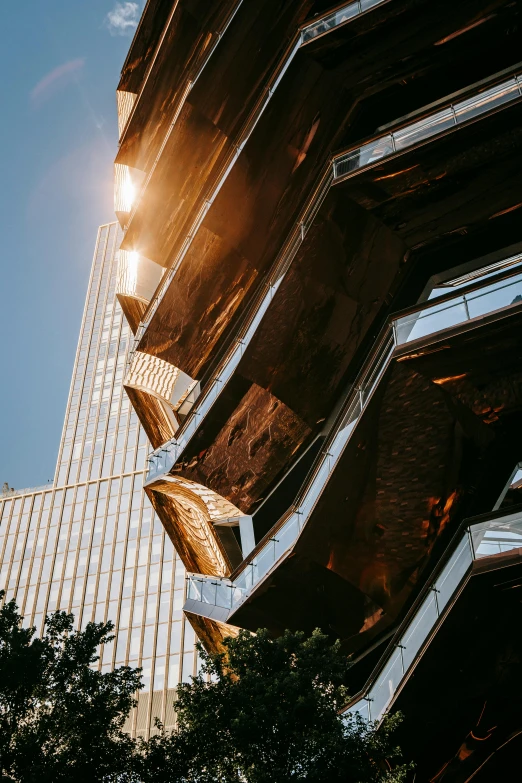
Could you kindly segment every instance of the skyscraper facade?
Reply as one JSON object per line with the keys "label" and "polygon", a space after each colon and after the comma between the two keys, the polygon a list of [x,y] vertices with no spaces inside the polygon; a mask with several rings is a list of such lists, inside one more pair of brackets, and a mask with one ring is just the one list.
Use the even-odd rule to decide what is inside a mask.
{"label": "skyscraper facade", "polygon": [[140,693],[138,706],[127,721],[127,730],[144,737],[150,732],[155,716],[172,726],[174,690],[179,681],[193,675],[197,661],[192,627],[183,620],[185,570],[143,490],[144,465],[149,443],[122,387],[130,334],[115,295],[121,230],[116,222],[99,227],[61,441],[54,485],[0,494],[0,587],[6,589],[8,599],[15,598],[27,626],[34,625],[40,634],[47,613],[60,609],[74,613],[78,629],[90,621],[112,620],[116,626],[115,641],[101,649],[99,665],[104,672],[122,664],[143,667],[144,690]]}

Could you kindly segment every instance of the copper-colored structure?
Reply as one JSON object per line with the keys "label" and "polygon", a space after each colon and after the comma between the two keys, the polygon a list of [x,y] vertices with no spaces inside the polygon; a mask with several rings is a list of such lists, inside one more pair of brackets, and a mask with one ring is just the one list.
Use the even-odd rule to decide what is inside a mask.
{"label": "copper-colored structure", "polygon": [[507,0],[439,0],[360,0],[334,5],[322,0],[244,1],[148,0],[117,90],[121,138],[116,163],[116,208],[123,229],[119,299],[136,337],[125,386],[155,451],[150,455],[146,491],[189,572],[185,612],[210,650],[238,628],[325,629],[359,660],[360,687],[403,621],[464,519],[496,509],[520,460],[522,393],[520,322],[522,318],[521,231],[522,6]]}

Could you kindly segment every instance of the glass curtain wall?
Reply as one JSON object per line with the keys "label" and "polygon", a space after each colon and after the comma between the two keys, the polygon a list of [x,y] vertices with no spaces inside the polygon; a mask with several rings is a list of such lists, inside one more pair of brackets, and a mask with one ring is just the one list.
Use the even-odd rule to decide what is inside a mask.
{"label": "glass curtain wall", "polygon": [[117,251],[122,237],[118,223],[111,223],[99,229],[62,436],[54,486],[0,497],[0,589],[6,589],[8,600],[15,597],[27,626],[34,625],[40,634],[46,613],[59,609],[74,612],[78,628],[90,621],[112,620],[116,627],[116,639],[102,649],[99,665],[104,672],[123,664],[143,667],[144,690],[139,697],[138,707],[127,721],[127,730],[142,737],[154,732],[154,717],[158,717],[168,726],[173,725],[173,701],[176,684],[194,674],[197,666],[194,632],[183,616],[185,570],[143,490],[144,467],[149,444],[123,389],[123,375],[131,334],[115,296],[117,269]]}

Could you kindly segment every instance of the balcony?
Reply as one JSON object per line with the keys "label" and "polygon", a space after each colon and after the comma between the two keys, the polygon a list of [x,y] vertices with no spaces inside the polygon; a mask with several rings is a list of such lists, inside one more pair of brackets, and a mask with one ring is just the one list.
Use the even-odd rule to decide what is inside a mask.
{"label": "balcony", "polygon": [[188,93],[209,61],[227,28],[241,4],[240,0],[233,0],[197,10],[190,2],[183,0],[173,5],[165,19],[163,30],[157,29],[155,44],[143,75],[133,109],[129,114],[122,130],[117,161],[140,169],[148,173],[153,167],[181,111]]}
{"label": "balcony", "polygon": [[155,263],[133,251],[119,250],[118,275],[116,295],[133,333],[137,330],[142,317],[162,277],[164,270]]}
{"label": "balcony", "polygon": [[362,692],[355,697],[346,711],[347,715],[360,714],[367,722],[380,721],[391,708],[405,684],[420,661],[425,650],[453,607],[463,587],[475,575],[504,568],[522,560],[522,511],[506,514],[502,511],[464,526],[455,537],[436,570],[437,574],[424,588],[388,647],[376,670]]}
{"label": "balcony", "polygon": [[[339,27],[385,1],[351,2],[332,13],[323,14],[311,23],[305,21],[306,14],[317,16],[312,9],[287,7],[274,18],[274,9],[259,7],[254,13],[235,0],[196,15],[188,3],[179,3],[167,21],[123,134],[117,162],[136,167],[148,174],[142,190],[143,203],[140,209],[148,214],[145,221],[137,214],[129,231],[129,243],[141,245],[146,254],[165,266],[164,254],[158,253],[159,244],[144,229],[157,214],[156,195],[163,183],[162,167],[169,165],[169,183],[173,198],[175,225],[170,227],[181,229],[187,217],[196,219],[208,198],[204,191],[212,178],[217,191],[230,171],[240,150],[258,121],[299,47]],[[236,60],[243,60],[243,68],[230,70],[229,50],[235,50]],[[263,50],[252,60],[252,41],[264,40]],[[171,171],[169,160],[176,157],[177,170]],[[192,142],[189,149],[184,143],[188,133]],[[219,48],[222,38],[226,42]]]}
{"label": "balcony", "polygon": [[163,442],[166,431],[174,434],[179,424],[179,417],[183,415],[183,406],[198,394],[198,384],[177,368],[161,360],[135,350],[130,356],[128,369],[124,382],[124,386],[151,443]]}
{"label": "balcony", "polygon": [[166,529],[184,563],[189,563],[217,577],[228,575],[241,561],[245,552],[253,545],[252,519],[214,492],[198,484],[174,477],[166,477],[162,481],[147,489],[147,493],[157,512],[168,512],[168,523]]}
{"label": "balcony", "polygon": [[[509,379],[512,342],[522,315],[522,272],[514,264],[495,277],[477,282],[392,318],[372,351],[371,359],[363,369],[346,400],[321,454],[293,506],[272,529],[230,578],[219,581],[200,574],[188,574],[187,612],[226,624],[250,627],[263,615],[265,624],[270,613],[279,618],[275,624],[293,623],[290,616],[281,617],[282,609],[275,611],[273,601],[282,602],[283,590],[303,590],[303,579],[310,579],[302,561],[328,559],[325,553],[319,554],[333,537],[348,534],[344,526],[337,530],[333,508],[343,503],[339,493],[355,498],[362,492],[356,483],[348,488],[341,475],[353,475],[356,482],[362,479],[357,462],[359,443],[368,437],[368,427],[377,426],[385,433],[391,425],[402,427],[395,408],[402,395],[412,415],[418,415],[413,407],[438,406],[442,401],[434,389],[443,389],[459,399],[459,405],[469,405],[485,427],[472,436],[482,443],[478,451],[491,449],[494,424],[519,406],[518,398],[498,404],[494,410],[485,403],[477,407],[472,389],[475,374],[483,378],[489,361],[495,364],[496,377]],[[443,533],[465,495],[464,486],[437,501],[437,516],[444,520],[432,542],[428,541],[428,528],[418,515],[423,504],[430,504],[424,493],[436,491],[436,474],[425,474],[423,465],[419,465],[420,474],[411,468],[412,487],[420,494],[421,507],[415,499],[412,521],[420,525],[418,549],[427,557],[437,537]],[[384,629],[399,608],[383,598],[378,582],[363,580],[339,568],[344,544],[338,541],[339,566],[334,563],[328,566],[363,591],[358,602],[352,597],[352,603],[358,607],[357,621],[366,632],[371,627],[360,613],[368,599],[375,610],[375,630]],[[432,392],[423,384],[413,389],[410,365],[418,366],[425,377],[431,362]],[[499,474],[495,479],[493,465],[482,456],[480,460],[488,462],[487,470],[491,491],[500,491],[496,483],[505,481],[504,465],[497,464]],[[315,615],[308,605],[308,623],[324,624],[323,609],[317,607]],[[435,417],[428,425],[440,433],[439,408],[435,407]],[[399,515],[397,536],[409,535]],[[340,582],[326,601],[336,603],[335,594],[342,595]],[[513,445],[502,447],[508,459],[512,459]],[[375,607],[380,603],[391,616],[387,618]],[[299,622],[299,607],[294,604],[294,618]],[[494,345],[483,354],[482,344]],[[468,470],[475,459],[470,450]],[[396,570],[393,556],[387,567]],[[457,372],[465,362],[466,373]],[[355,574],[359,567],[355,550]],[[342,623],[337,630],[342,639]]]}
{"label": "balcony", "polygon": [[498,109],[509,103],[516,101],[522,96],[522,76],[515,76],[479,93],[449,106],[441,111],[409,124],[394,132],[387,134],[349,152],[336,157],[334,161],[334,182],[340,181],[361,169],[369,167],[389,157],[442,135],[459,126]]}
{"label": "balcony", "polygon": [[[354,152],[336,157],[314,193],[282,252],[271,276],[259,293],[244,317],[235,338],[206,385],[196,407],[174,439],[162,446],[162,455],[159,461],[153,453],[150,463],[150,478],[169,468],[177,461],[199,429],[225,387],[240,370],[251,379],[276,390],[276,395],[298,412],[307,391],[297,384],[292,387],[298,390],[299,399],[286,399],[272,378],[263,377],[260,361],[263,344],[272,345],[270,361],[273,366],[275,342],[280,344],[280,374],[288,373],[295,324],[283,321],[292,310],[289,304],[295,296],[294,289],[298,283],[292,262],[298,253],[299,267],[306,264],[305,259],[312,249],[317,258],[326,254],[329,248],[318,245],[314,235],[314,220],[321,218],[320,207],[335,181],[335,170],[347,160],[354,161]],[[384,302],[407,247],[394,232],[382,230],[383,217],[378,213],[379,222],[373,222],[363,214],[354,212],[354,225],[365,226],[365,240],[372,243],[372,256],[363,245],[346,249],[362,257],[367,256],[365,276],[374,275],[372,289],[363,294],[373,300],[372,307],[363,300],[360,305],[368,312],[365,328],[371,327],[371,318],[378,314],[380,304]],[[520,89],[518,80],[513,78],[482,89],[475,95],[455,103],[454,108],[428,116],[423,122],[432,137],[447,145],[450,140],[436,118],[449,112],[467,117],[472,126],[466,125],[460,131],[475,132],[477,118],[484,117],[496,122],[503,119],[502,111],[496,115],[497,110],[507,106],[519,111]],[[490,234],[498,226],[497,241],[501,241],[506,234],[502,221],[493,224],[488,216],[510,217],[510,209],[504,210],[505,204],[517,203],[517,184],[513,180],[513,191],[506,188],[489,193],[488,214],[485,223]],[[368,174],[379,179],[379,174],[372,174],[372,160],[357,152],[360,167],[343,183],[341,179],[347,175],[340,172],[341,187],[349,186],[357,193],[361,191],[356,174]],[[397,132],[411,141],[416,138],[418,146],[412,146],[413,153],[429,153],[424,131],[419,130],[420,122],[404,126]],[[422,214],[427,226],[422,235],[418,229],[416,238],[421,240],[419,256],[424,253],[424,237],[433,234],[429,209]],[[311,390],[315,400],[322,400],[326,411],[333,391],[324,386]],[[393,152],[391,142],[389,146],[391,173],[384,176],[394,179],[394,170],[405,167],[398,159],[401,153]],[[326,416],[321,408],[308,409],[315,403],[311,401],[307,410],[300,412],[301,417],[310,421]],[[310,277],[314,287],[301,294],[305,299],[317,295],[317,270],[310,270]],[[357,349],[357,344],[345,355],[343,366],[332,368],[338,378]],[[442,204],[437,204],[437,195],[433,200],[435,211],[443,212],[447,188],[441,188]],[[334,288],[340,309],[353,306],[352,302],[340,297]],[[316,332],[309,336],[309,351],[318,350]],[[329,259],[323,258],[323,268],[333,267],[331,274],[340,274]],[[402,217],[392,213],[390,223],[397,225]],[[411,196],[404,206],[415,208],[415,199]],[[288,395],[289,379],[284,377],[284,393]],[[445,235],[456,235],[453,227],[449,224]],[[327,349],[339,352],[339,346],[329,344]],[[458,219],[450,211],[449,216],[454,224]],[[487,166],[495,165],[495,152],[491,163],[487,160]],[[412,264],[417,254],[409,251]],[[453,124],[449,132],[454,132],[460,126]],[[495,141],[491,146],[496,151],[500,147]],[[467,236],[472,233],[468,219]],[[510,165],[507,157],[501,165]],[[345,194],[342,190],[337,192],[342,199]],[[465,148],[468,143],[466,138],[461,146]],[[481,180],[477,177],[477,184],[482,187]],[[405,170],[418,168],[417,164]],[[383,256],[387,260],[383,269]],[[422,189],[418,196],[424,197]],[[309,232],[311,236],[303,243]],[[462,106],[467,107],[464,115]]]}
{"label": "balcony", "polygon": [[137,97],[138,96],[134,93],[122,90],[117,90],[117,113],[119,137],[121,138],[128,122],[129,118],[132,113]]}
{"label": "balcony", "polygon": [[[181,101],[138,205],[129,218],[128,247],[137,246],[169,267],[137,329],[138,354],[154,357],[175,371],[200,379],[203,393],[186,399],[176,414],[168,395],[144,393],[140,381],[130,392],[140,414],[156,449],[151,457],[148,485],[166,529],[179,512],[176,498],[181,488],[195,501],[197,486],[212,492],[254,521],[264,498],[324,431],[330,437],[303,494],[267,537],[259,534],[248,564],[237,567],[226,584],[235,605],[213,605],[211,623],[231,619],[252,628],[256,617],[269,618],[275,633],[286,620],[284,574],[295,570],[303,602],[314,586],[325,590],[329,621],[355,647],[359,636],[379,635],[402,612],[401,593],[413,589],[445,529],[458,523],[471,500],[471,479],[444,478],[442,465],[451,463],[459,477],[469,459],[474,481],[502,438],[497,421],[511,420],[516,399],[504,400],[502,411],[489,382],[494,360],[486,354],[486,415],[478,404],[482,356],[477,348],[466,367],[464,341],[487,348],[487,341],[471,335],[493,327],[499,339],[499,372],[508,375],[509,342],[517,315],[514,299],[498,307],[470,288],[459,301],[441,300],[388,321],[390,301],[396,309],[417,300],[428,276],[484,253],[496,252],[517,239],[516,210],[521,202],[517,172],[521,80],[512,74],[519,38],[504,35],[506,27],[515,29],[519,11],[504,3],[461,7],[448,14],[426,3],[427,22],[418,36],[418,4],[398,0],[369,15],[361,14],[368,4],[356,3],[314,21],[306,38],[303,30],[258,86],[261,97],[233,137],[239,91],[229,100],[230,116],[205,126],[201,136],[190,135],[202,181],[190,177],[195,162],[182,154],[186,128],[209,113],[209,92],[219,73],[226,74],[226,52],[218,45],[208,66]],[[369,530],[366,510],[380,502],[368,476],[371,469],[387,487],[400,479],[383,475],[394,460],[369,461],[378,434],[372,423],[381,417],[386,437],[416,451],[419,488],[415,511],[401,529],[399,488],[394,485],[392,525]],[[334,525],[349,501],[355,511],[343,527],[353,532],[366,573],[358,574],[345,540],[339,548],[348,563],[339,565],[333,543],[344,533]],[[441,447],[425,476],[419,420],[441,429]],[[303,512],[311,520],[319,517],[331,533],[331,562]],[[489,58],[471,58],[460,37],[470,28],[473,41],[488,44]],[[344,624],[336,613],[334,595],[343,595],[354,614]],[[384,322],[389,327],[378,352],[358,371]],[[208,598],[204,567],[195,567],[191,542],[182,555],[189,570],[202,571]],[[231,24],[225,41],[248,47]],[[343,496],[340,461],[345,474],[355,478]],[[332,439],[341,405],[346,424]],[[400,412],[401,431],[383,403]],[[407,405],[416,411],[410,436]],[[402,530],[415,541],[400,548]],[[164,220],[180,207],[177,225]],[[311,614],[324,621],[317,600]],[[498,458],[494,484],[505,467]],[[409,570],[412,584],[397,586]],[[332,146],[344,151],[326,161]],[[361,528],[371,543],[363,550]],[[442,331],[447,345],[432,337]],[[371,549],[378,536],[384,543]]]}

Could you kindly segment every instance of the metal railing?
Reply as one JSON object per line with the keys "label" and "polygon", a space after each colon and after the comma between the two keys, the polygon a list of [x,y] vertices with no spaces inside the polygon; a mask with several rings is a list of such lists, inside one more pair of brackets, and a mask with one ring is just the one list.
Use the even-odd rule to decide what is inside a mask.
{"label": "metal railing", "polygon": [[[512,257],[513,265],[485,283],[478,280],[457,292],[451,291],[443,296],[397,314],[390,319],[389,326],[393,333],[394,347],[407,343],[501,310],[522,301],[522,274],[515,265],[517,260],[522,263],[522,256]],[[217,374],[200,399],[178,436],[173,438],[150,454],[148,460],[147,483],[168,472],[179,458],[190,440],[212,407],[221,390],[233,374],[249,341],[263,316],[281,281],[282,275],[278,284],[270,288],[262,307],[257,310],[256,317],[251,320],[242,338],[235,343],[231,353],[226,358]],[[362,378],[357,386],[365,385]]]}
{"label": "metal railing", "polygon": [[161,446],[149,455],[147,481],[168,471],[177,460],[195,432],[237,367],[247,346],[250,342],[284,278],[289,267],[331,184],[331,170],[319,180],[314,192],[316,196],[303,211],[298,222],[283,249],[266,284],[261,289],[248,309],[242,323],[239,326],[236,338],[218,366],[215,375],[207,385],[177,436]]}
{"label": "metal railing", "polygon": [[522,262],[522,255],[511,258],[514,266],[485,282],[475,282],[459,290],[458,294],[451,292],[427,303],[421,308],[410,310],[404,315],[396,317],[392,322],[396,342],[398,346],[443,330],[457,326],[489,314],[498,312],[512,305],[522,302],[522,273],[518,265]]}
{"label": "metal railing", "polygon": [[[492,518],[466,525],[458,532],[438,566],[436,576],[429,581],[419,596],[385,654],[379,667],[365,688],[354,699],[345,711],[346,715],[360,714],[367,721],[380,721],[393,702],[425,650],[427,645],[460,591],[475,561],[490,557],[496,557],[522,548],[522,510],[499,517],[498,513]],[[196,601],[211,608],[217,606],[232,612],[242,603],[247,593],[246,589],[226,579],[219,579],[190,573],[187,577],[187,600]]]}
{"label": "metal railing", "polygon": [[416,122],[407,124],[393,132],[386,134],[336,157],[334,161],[334,177],[336,181],[406,149],[443,134],[455,127],[499,108],[505,104],[516,100],[522,96],[522,76],[515,76],[462,101],[451,104],[439,112],[431,114]]}
{"label": "metal railing", "polygon": [[522,510],[499,517],[498,513],[492,518],[466,526],[458,533],[438,569],[438,575],[427,584],[388,649],[376,674],[348,708],[346,714],[360,714],[366,721],[380,721],[393,702],[426,648],[430,640],[444,618],[471,571],[473,563],[484,558],[501,555],[522,548]]}
{"label": "metal railing", "polygon": [[333,11],[328,13],[315,22],[302,29],[302,44],[304,45],[350,21],[354,18],[387,1],[388,0],[356,0],[356,2],[350,2]]}
{"label": "metal railing", "polygon": [[[233,581],[213,579],[225,589],[216,591],[216,601],[222,600],[232,592],[234,596],[234,606],[243,601],[260,583],[294,545],[311,514],[339,459],[350,439],[393,355],[395,348],[418,339],[414,327],[408,332],[397,328],[406,318],[410,324],[413,315],[417,315],[417,322],[424,311],[431,310],[438,305],[428,302],[414,310],[410,309],[391,318],[378,339],[369,359],[349,393],[340,415],[334,424],[331,433],[306,482],[293,506],[271,530],[239,568]],[[493,280],[489,279],[486,284],[477,281],[457,294],[449,294],[439,299],[444,303],[452,299],[459,300],[476,292],[477,296],[484,289],[480,297],[483,303],[490,302],[491,310],[483,306],[480,314],[472,318],[465,311],[460,323],[471,320],[479,321],[482,316],[503,312],[511,306],[522,304],[522,275],[517,270],[506,269]],[[430,321],[436,329],[429,333],[424,329],[422,338],[456,326],[452,319],[447,325],[439,322]],[[189,574],[189,594],[192,589],[191,583],[203,577]],[[517,295],[510,301],[514,285],[521,291],[520,300]],[[229,598],[227,603],[214,605],[231,609]],[[503,292],[504,297],[500,302],[496,292]],[[207,589],[205,603],[209,603],[210,594]],[[441,306],[440,312],[445,314],[449,310]],[[402,334],[400,344],[397,339],[398,332]],[[510,290],[509,298],[504,294]],[[512,283],[505,283],[513,278]]]}

